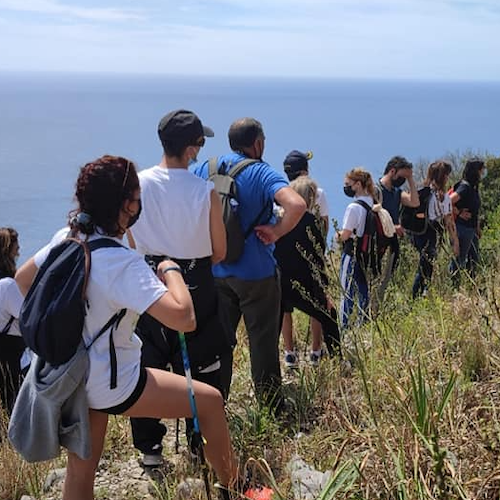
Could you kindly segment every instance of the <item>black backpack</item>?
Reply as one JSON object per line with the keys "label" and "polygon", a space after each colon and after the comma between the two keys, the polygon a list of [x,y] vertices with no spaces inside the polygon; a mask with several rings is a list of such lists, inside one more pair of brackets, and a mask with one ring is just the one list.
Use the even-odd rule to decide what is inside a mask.
{"label": "black backpack", "polygon": [[254,159],[246,159],[239,162],[233,166],[229,165],[229,170],[224,161],[218,169],[218,158],[210,158],[208,165],[209,175],[208,179],[214,183],[215,189],[219,194],[222,204],[222,214],[226,232],[227,247],[226,256],[223,262],[227,264],[236,262],[242,255],[244,248],[245,242],[268,208],[268,205],[265,205],[254,221],[245,232],[242,228],[238,211],[239,202],[235,177],[248,166],[259,161]]}
{"label": "black backpack", "polygon": [[370,271],[373,277],[380,275],[382,259],[385,252],[390,245],[391,239],[384,234],[383,226],[377,213],[365,202],[361,200],[354,201],[363,207],[366,211],[365,228],[362,236],[356,239],[356,259],[365,272]]}
{"label": "black backpack", "polygon": [[432,192],[428,185],[418,189],[419,202],[419,206],[414,208],[402,205],[400,213],[400,219],[401,225],[407,233],[414,235],[423,235],[427,230],[429,222],[428,211],[429,203]]}
{"label": "black backpack", "polygon": [[[87,243],[74,238],[68,238],[52,248],[47,258],[40,268],[23,303],[19,318],[19,326],[26,345],[45,361],[54,366],[58,366],[70,360],[76,352],[82,340],[82,333],[88,305],[86,295],[86,291],[91,265],[91,252],[98,248],[123,246],[110,238],[100,238]],[[92,343],[111,327],[110,340],[111,388],[116,387],[116,355],[112,336],[114,331],[125,314],[127,309],[122,309],[107,322],[93,339]]]}

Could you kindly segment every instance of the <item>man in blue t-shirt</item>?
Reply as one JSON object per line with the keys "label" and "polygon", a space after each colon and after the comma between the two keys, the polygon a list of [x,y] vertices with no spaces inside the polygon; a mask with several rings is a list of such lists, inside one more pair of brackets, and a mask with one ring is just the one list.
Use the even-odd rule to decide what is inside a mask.
{"label": "man in blue t-shirt", "polygon": [[[281,299],[281,288],[275,259],[273,254],[275,241],[295,227],[306,210],[305,202],[288,184],[285,178],[262,159],[265,139],[261,123],[252,118],[243,118],[235,121],[230,127],[228,137],[232,152],[217,158],[219,173],[225,173],[239,162],[246,159],[257,159],[258,161],[247,166],[235,179],[238,195],[238,213],[244,234],[254,225],[253,230],[246,239],[242,256],[234,263],[219,263],[213,267],[220,304],[221,317],[232,346],[236,346],[236,330],[242,314],[244,319],[249,341],[252,377],[257,395],[263,402],[279,409],[282,403],[281,388],[281,376],[278,347]],[[209,167],[206,161],[194,170],[195,174],[205,179],[209,178]],[[283,208],[283,216],[278,222],[273,214],[274,201]],[[232,372],[231,363],[225,377],[228,388],[230,383]],[[260,213],[262,219],[256,221]],[[268,205],[268,210],[263,210]]]}

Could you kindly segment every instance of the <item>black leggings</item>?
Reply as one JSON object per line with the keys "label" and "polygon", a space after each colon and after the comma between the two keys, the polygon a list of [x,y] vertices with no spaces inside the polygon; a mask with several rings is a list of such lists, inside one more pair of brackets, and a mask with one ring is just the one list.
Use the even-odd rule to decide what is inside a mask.
{"label": "black leggings", "polygon": [[22,337],[4,334],[0,336],[0,397],[2,405],[9,415],[12,411],[16,397],[20,387],[21,381],[21,377],[20,360],[23,352],[26,347]]}

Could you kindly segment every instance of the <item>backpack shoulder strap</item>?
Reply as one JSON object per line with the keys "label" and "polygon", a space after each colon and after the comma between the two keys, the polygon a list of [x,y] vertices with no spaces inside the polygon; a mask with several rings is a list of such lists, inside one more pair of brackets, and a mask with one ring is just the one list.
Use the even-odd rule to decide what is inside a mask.
{"label": "backpack shoulder strap", "polygon": [[217,157],[213,157],[209,159],[208,166],[208,178],[210,179],[215,176],[218,172],[218,159]]}
{"label": "backpack shoulder strap", "polygon": [[355,203],[361,206],[368,212],[370,212],[372,209],[369,204],[362,200],[358,200],[360,199],[356,200],[355,200],[354,204]]}
{"label": "backpack shoulder strap", "polygon": [[256,163],[260,160],[246,158],[248,159],[243,160],[239,162],[235,165],[230,168],[226,175],[227,175],[234,179],[238,174],[248,166],[254,163]]}
{"label": "backpack shoulder strap", "polygon": [[15,318],[13,317],[15,316],[11,316],[9,320],[5,326],[0,332],[0,336],[1,335],[7,334]]}

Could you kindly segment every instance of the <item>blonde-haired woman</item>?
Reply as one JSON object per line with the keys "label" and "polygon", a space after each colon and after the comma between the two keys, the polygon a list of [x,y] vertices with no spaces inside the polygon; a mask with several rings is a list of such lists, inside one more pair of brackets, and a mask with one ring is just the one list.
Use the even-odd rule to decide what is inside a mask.
{"label": "blonde-haired woman", "polygon": [[321,326],[319,329],[313,328],[312,343],[309,361],[316,366],[323,354],[322,345],[323,339],[330,355],[340,354],[340,337],[337,321],[337,312],[327,297],[325,289],[328,284],[327,276],[324,272],[324,260],[325,242],[322,230],[322,221],[316,215],[317,184],[307,176],[301,176],[289,184],[306,202],[307,210],[293,230],[277,240],[274,254],[281,271],[282,305],[283,314],[282,331],[285,353],[285,366],[292,368],[298,366],[298,357],[294,347],[292,318],[291,313],[295,307],[318,321]]}
{"label": "blonde-haired woman", "polygon": [[340,305],[341,327],[346,329],[354,304],[354,298],[357,291],[360,318],[362,322],[366,317],[369,301],[368,285],[365,271],[356,258],[356,240],[363,236],[367,214],[367,208],[373,207],[376,192],[374,183],[370,173],[362,167],[355,167],[345,175],[344,192],[346,196],[355,199],[347,206],[343,219],[342,228],[339,233],[339,238],[342,243],[342,251],[340,277],[343,292]]}

